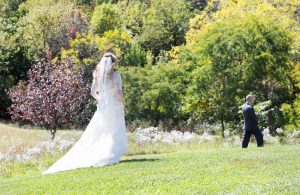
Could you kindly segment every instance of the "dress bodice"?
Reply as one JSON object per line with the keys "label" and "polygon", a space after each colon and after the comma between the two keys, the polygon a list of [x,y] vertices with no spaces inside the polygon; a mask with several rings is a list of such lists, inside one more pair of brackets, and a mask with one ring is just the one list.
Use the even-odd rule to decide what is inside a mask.
{"label": "dress bodice", "polygon": [[121,77],[119,73],[115,72],[114,71],[111,78],[107,77],[103,80],[105,80],[105,83],[102,85],[103,89],[101,88],[99,78],[92,86],[92,90],[93,90],[99,94],[100,100],[98,103],[98,107],[106,105],[107,106],[121,106],[122,104],[118,98],[117,93],[119,90],[122,91],[122,86]]}

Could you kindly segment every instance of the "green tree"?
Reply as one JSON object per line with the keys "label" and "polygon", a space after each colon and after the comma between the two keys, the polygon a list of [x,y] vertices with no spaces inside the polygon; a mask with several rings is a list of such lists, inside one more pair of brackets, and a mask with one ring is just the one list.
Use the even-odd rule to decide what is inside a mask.
{"label": "green tree", "polygon": [[118,9],[117,5],[104,3],[103,4],[96,6],[96,7],[92,15],[90,22],[90,29],[92,33],[96,34],[101,35],[105,32],[111,30],[119,29],[121,26],[121,16]]}
{"label": "green tree", "polygon": [[[17,5],[13,4],[13,7],[9,7],[9,13],[2,18],[0,17],[1,22],[0,27],[0,103],[0,118],[9,118],[9,115],[6,109],[10,106],[10,102],[6,92],[21,79],[26,79],[26,72],[29,68],[33,60],[28,51],[28,47],[21,43],[21,35],[17,31],[19,19],[24,15],[24,13],[17,11]],[[16,3],[15,1],[8,2],[8,0],[3,2],[9,3]]]}
{"label": "green tree", "polygon": [[13,16],[16,11],[17,11],[20,4],[26,0],[0,0],[0,8],[1,6],[0,18],[6,18],[13,14]]}
{"label": "green tree", "polygon": [[45,57],[46,52],[50,52],[54,55],[60,52],[61,48],[69,48],[69,41],[72,37],[74,32],[71,31],[76,30],[76,32],[82,33],[86,32],[87,28],[87,19],[85,15],[74,7],[73,3],[68,3],[52,1],[48,1],[47,3],[41,3],[44,1],[36,0],[31,0],[22,4],[19,9],[28,13],[20,21],[18,31],[22,36],[22,41],[25,45],[29,47],[29,51],[34,55],[37,60],[39,60]]}
{"label": "green tree", "polygon": [[294,93],[295,97],[293,100],[293,102],[290,102],[282,104],[281,109],[282,113],[283,112],[285,120],[286,120],[286,127],[287,132],[296,130],[300,128],[300,64],[299,62],[294,64],[293,77],[292,76],[294,83]]}
{"label": "green tree", "polygon": [[137,44],[134,44],[129,47],[125,49],[124,53],[121,58],[120,63],[121,64],[124,66],[138,66],[142,67],[148,63],[147,60],[147,53],[141,46]]}
{"label": "green tree", "polygon": [[188,20],[192,13],[189,9],[190,8],[190,4],[184,0],[175,1],[177,2],[175,4],[173,0],[152,0],[149,8],[146,12],[146,16],[143,23],[143,29],[138,39],[139,43],[147,50],[151,50],[156,57],[160,52],[160,50],[169,50],[173,46],[179,45],[184,43],[185,41],[184,35],[188,29]]}
{"label": "green tree", "polygon": [[262,101],[271,100],[278,104],[286,99],[291,95],[289,78],[291,69],[289,62],[292,41],[287,32],[279,25],[274,23],[266,18],[262,19],[259,16],[247,15],[244,17],[231,17],[230,20],[219,20],[213,23],[203,26],[203,30],[199,32],[194,42],[187,49],[183,55],[188,55],[192,57],[184,63],[190,63],[194,66],[190,76],[192,80],[191,84],[187,90],[188,101],[184,102],[186,111],[194,113],[200,117],[204,117],[221,123],[223,133],[225,129],[225,122],[233,121],[239,118],[238,114],[239,106],[243,101],[243,99],[249,92],[253,92],[258,96],[258,100]]}
{"label": "green tree", "polygon": [[142,32],[144,23],[144,19],[146,16],[147,5],[143,2],[139,1],[121,1],[123,2],[119,2],[118,5],[122,11],[122,16],[125,28],[131,33],[134,37],[140,35]]}
{"label": "green tree", "polygon": [[125,67],[119,69],[121,73],[123,81],[124,91],[126,102],[126,116],[128,120],[133,121],[139,119],[145,119],[156,125],[162,121],[170,121],[175,124],[185,119],[185,116],[181,110],[180,98],[183,91],[183,85],[181,81],[184,77],[183,72],[178,66],[174,68],[175,65],[170,65],[162,64],[151,67],[140,68],[138,67]]}

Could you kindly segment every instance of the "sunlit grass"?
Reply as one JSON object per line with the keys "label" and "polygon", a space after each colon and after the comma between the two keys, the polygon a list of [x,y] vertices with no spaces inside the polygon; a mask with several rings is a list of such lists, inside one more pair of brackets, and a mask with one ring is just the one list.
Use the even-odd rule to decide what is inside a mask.
{"label": "sunlit grass", "polygon": [[[16,125],[12,124],[8,124],[0,123],[0,152],[5,152],[11,146],[15,146],[19,148],[22,147],[27,147],[29,148],[34,146],[38,143],[44,141],[49,141],[50,137],[50,133],[48,131],[35,128],[32,127],[20,128]],[[66,130],[62,131],[58,131],[56,136],[60,136],[64,133],[64,137],[78,139],[83,132],[84,131],[72,130]]]}
{"label": "sunlit grass", "polygon": [[[133,134],[129,134],[129,152],[123,156],[120,163],[113,166],[80,169],[47,175],[40,174],[65,153],[59,152],[53,156],[45,154],[39,158],[26,162],[1,163],[0,174],[0,194],[127,194],[214,194],[218,193],[243,194],[300,194],[300,145],[267,145],[263,148],[258,148],[252,143],[248,149],[244,150],[237,145],[232,145],[225,143],[219,138],[212,142],[199,144],[198,137],[192,143],[170,145],[166,144],[140,145],[135,143]],[[5,136],[10,137],[9,141],[0,143],[1,149],[6,148],[11,144],[25,146],[34,145],[39,142],[48,140],[50,136],[47,131],[27,128],[22,130],[16,126],[0,124],[0,140]],[[68,139],[78,139],[84,131],[67,130],[58,132],[58,136]]]}
{"label": "sunlit grass", "polygon": [[34,171],[15,177],[0,180],[0,188],[9,194],[16,194],[20,193],[29,194],[76,194],[80,193],[89,194],[98,194],[102,193],[109,194],[117,193],[126,194],[158,194],[215,193],[254,194],[296,194],[300,193],[300,152],[299,145],[289,146],[269,146],[262,148],[251,147],[247,150],[243,150],[239,148],[220,148],[202,149],[163,154],[142,155],[130,156],[124,157],[118,165],[95,168],[88,168],[48,175],[41,175],[39,171]]}

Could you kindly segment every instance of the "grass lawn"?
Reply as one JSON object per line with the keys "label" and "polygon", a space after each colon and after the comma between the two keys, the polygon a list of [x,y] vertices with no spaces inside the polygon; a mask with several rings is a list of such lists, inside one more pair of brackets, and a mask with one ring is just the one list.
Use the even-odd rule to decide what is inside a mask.
{"label": "grass lawn", "polygon": [[210,194],[214,193],[247,194],[300,194],[300,145],[270,145],[263,148],[257,148],[252,144],[250,148],[246,150],[237,147],[221,148],[216,147],[182,151],[162,154],[139,155],[125,156],[119,164],[105,167],[80,169],[48,175],[42,175],[37,171],[30,171],[23,175],[18,175],[11,178],[1,179],[0,184],[0,193],[7,194],[110,194],[189,194],[196,193],[202,194],[206,193]]}

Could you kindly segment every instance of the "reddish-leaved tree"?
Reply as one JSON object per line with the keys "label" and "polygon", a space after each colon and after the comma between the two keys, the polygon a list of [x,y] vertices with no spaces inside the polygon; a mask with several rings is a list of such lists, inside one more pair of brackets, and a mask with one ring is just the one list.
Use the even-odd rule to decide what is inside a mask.
{"label": "reddish-leaved tree", "polygon": [[28,83],[21,81],[16,86],[9,90],[8,94],[12,102],[12,104],[9,110],[13,120],[18,121],[27,121],[39,126],[42,126],[51,131],[51,139],[53,140],[56,132],[58,128],[76,126],[76,124],[78,117],[84,108],[88,98],[89,92],[89,88],[84,82],[82,76],[82,71],[70,61],[66,60],[67,61],[56,62],[54,63],[50,61],[42,62],[35,64],[28,72]]}

